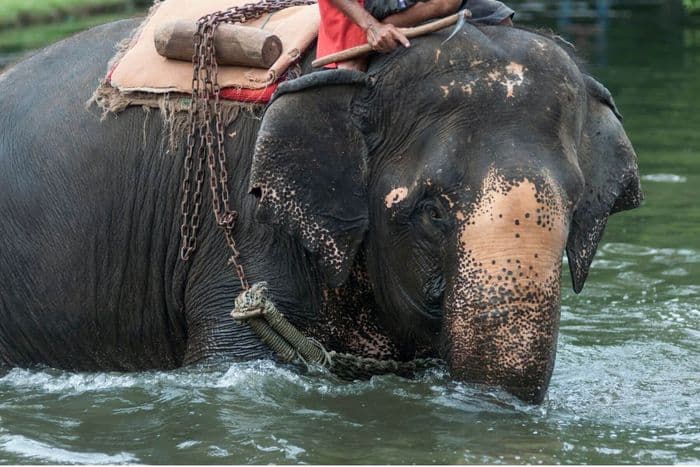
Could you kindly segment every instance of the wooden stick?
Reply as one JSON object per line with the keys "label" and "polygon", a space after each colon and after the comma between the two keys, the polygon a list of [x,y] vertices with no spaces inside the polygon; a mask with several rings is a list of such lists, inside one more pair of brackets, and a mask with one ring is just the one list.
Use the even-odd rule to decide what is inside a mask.
{"label": "wooden stick", "polygon": [[[462,10],[462,11],[435,21],[418,26],[409,28],[398,28],[408,39],[428,34],[448,27],[457,23],[461,16],[467,18],[472,16],[470,10]],[[333,63],[341,62],[362,56],[373,51],[368,43],[355,47],[321,57],[312,62],[312,67],[317,68]]]}

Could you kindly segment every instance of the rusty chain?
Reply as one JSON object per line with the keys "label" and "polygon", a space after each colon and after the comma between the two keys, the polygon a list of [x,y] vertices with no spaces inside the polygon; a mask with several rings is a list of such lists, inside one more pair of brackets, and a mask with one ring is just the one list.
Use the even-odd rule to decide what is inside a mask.
{"label": "rusty chain", "polygon": [[192,38],[194,42],[192,92],[188,118],[188,131],[182,183],[181,222],[181,259],[187,261],[196,249],[198,231],[201,219],[202,192],[205,178],[205,161],[209,171],[213,211],[217,225],[222,229],[226,242],[232,253],[229,262],[234,268],[244,290],[250,289],[233,234],[238,213],[230,207],[228,184],[229,178],[226,161],[224,124],[221,111],[220,93],[221,89],[218,83],[218,66],[215,55],[214,36],[219,24],[243,23],[289,7],[315,4],[317,0],[264,0],[256,3],[250,3],[205,15],[197,21],[197,30]]}

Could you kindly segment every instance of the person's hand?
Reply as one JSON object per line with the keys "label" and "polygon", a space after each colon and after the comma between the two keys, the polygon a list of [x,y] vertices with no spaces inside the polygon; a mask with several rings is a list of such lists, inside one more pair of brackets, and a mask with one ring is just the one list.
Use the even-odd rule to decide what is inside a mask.
{"label": "person's hand", "polygon": [[400,44],[406,47],[410,47],[410,42],[400,30],[393,25],[376,22],[368,27],[366,31],[368,43],[373,50],[382,53],[390,52]]}

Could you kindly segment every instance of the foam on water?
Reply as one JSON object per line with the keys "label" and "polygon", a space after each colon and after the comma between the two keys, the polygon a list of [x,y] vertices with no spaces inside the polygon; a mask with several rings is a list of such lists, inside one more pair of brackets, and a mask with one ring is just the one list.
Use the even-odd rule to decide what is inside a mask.
{"label": "foam on water", "polygon": [[646,181],[665,183],[684,183],[687,181],[687,177],[681,175],[660,173],[658,174],[651,174],[643,176],[641,180]]}
{"label": "foam on water", "polygon": [[121,453],[114,455],[108,455],[97,453],[80,452],[63,449],[19,435],[0,435],[0,447],[7,452],[17,455],[24,459],[45,463],[60,464],[120,464],[137,462],[138,460],[134,455],[127,453]]}

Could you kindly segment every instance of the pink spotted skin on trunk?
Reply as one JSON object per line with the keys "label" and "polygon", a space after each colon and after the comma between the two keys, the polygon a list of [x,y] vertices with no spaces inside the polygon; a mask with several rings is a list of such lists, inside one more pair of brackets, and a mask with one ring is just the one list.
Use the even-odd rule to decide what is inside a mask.
{"label": "pink spotted skin on trunk", "polygon": [[568,231],[566,198],[546,173],[535,182],[527,178],[516,181],[507,180],[492,168],[485,179],[475,206],[467,212],[458,212],[458,270],[446,292],[444,330],[448,347],[449,363],[454,376],[469,381],[502,386],[525,400],[540,400],[544,395],[553,369],[559,325],[561,261]]}

